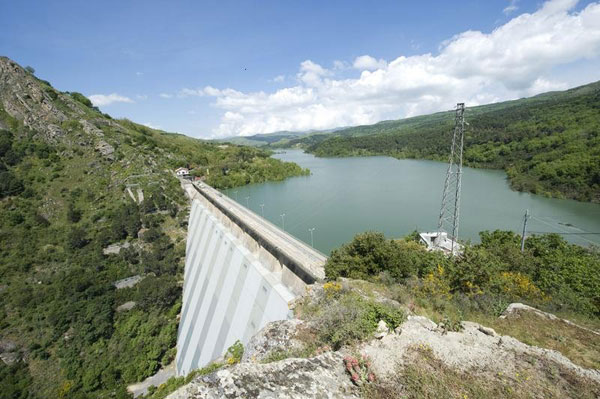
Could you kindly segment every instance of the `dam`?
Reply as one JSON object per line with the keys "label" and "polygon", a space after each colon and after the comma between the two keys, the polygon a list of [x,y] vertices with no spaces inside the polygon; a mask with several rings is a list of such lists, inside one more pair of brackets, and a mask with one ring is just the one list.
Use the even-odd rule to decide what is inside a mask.
{"label": "dam", "polygon": [[185,376],[191,371],[202,367],[223,355],[227,348],[239,340],[244,344],[267,323],[293,317],[289,305],[294,299],[305,292],[307,286],[324,279],[324,267],[326,256],[204,183],[197,183],[181,180],[182,186],[191,201],[191,211],[189,217],[183,290],[183,302],[177,340],[176,370],[179,376]]}

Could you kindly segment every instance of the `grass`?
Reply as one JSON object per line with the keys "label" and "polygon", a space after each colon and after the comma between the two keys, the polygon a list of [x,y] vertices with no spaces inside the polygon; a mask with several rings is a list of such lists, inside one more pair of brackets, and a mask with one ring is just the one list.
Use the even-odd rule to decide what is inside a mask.
{"label": "grass", "polygon": [[151,386],[148,393],[139,399],[163,399],[171,393],[183,386],[189,383],[197,377],[209,374],[219,370],[226,365],[223,363],[216,362],[210,364],[202,369],[194,370],[184,377],[172,377],[158,387]]}
{"label": "grass", "polygon": [[391,304],[377,302],[372,299],[363,297],[355,291],[343,288],[339,283],[325,283],[323,296],[315,302],[299,305],[297,316],[307,321],[314,331],[316,338],[321,345],[328,345],[336,351],[343,346],[350,345],[366,340],[374,333],[380,320],[384,320],[390,329],[394,329],[405,320],[405,315],[403,310]]}
{"label": "grass", "polygon": [[417,398],[422,399],[453,398],[461,399],[476,398],[520,399],[533,398],[597,398],[600,393],[600,384],[578,376],[571,371],[541,359],[522,358],[515,370],[504,373],[480,369],[464,371],[450,367],[437,358],[429,348],[415,346],[407,353],[406,365],[398,370],[394,379],[388,383],[377,382],[366,387],[362,395],[369,399]]}
{"label": "grass", "polygon": [[[427,317],[438,324],[442,323],[450,330],[456,330],[460,321],[472,321],[494,329],[498,334],[511,336],[526,344],[558,351],[574,363],[585,368],[600,369],[600,335],[567,323],[561,320],[551,320],[532,312],[520,312],[503,319],[498,318],[510,303],[503,301],[487,303],[485,309],[473,299],[467,297],[423,296],[410,283],[389,285],[357,280],[352,280],[350,285],[369,297],[375,298],[380,297],[393,299],[401,303],[416,314]],[[557,316],[594,330],[598,328],[598,321],[573,312],[560,312]]]}
{"label": "grass", "polygon": [[586,368],[600,369],[600,336],[584,329],[568,324],[561,320],[550,320],[531,312],[520,312],[503,319],[493,319],[481,317],[477,321],[495,329],[499,334],[511,336],[526,344],[558,351],[568,358],[574,363]]}

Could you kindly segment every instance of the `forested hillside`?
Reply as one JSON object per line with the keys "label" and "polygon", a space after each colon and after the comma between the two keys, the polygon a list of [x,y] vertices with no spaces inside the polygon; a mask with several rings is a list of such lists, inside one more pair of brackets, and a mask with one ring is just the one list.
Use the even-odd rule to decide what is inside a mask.
{"label": "forested hillside", "polygon": [[[600,202],[600,81],[588,85],[562,92],[549,93],[526,99],[470,108],[466,110],[467,129],[465,140],[465,162],[467,166],[490,168],[501,168],[506,170],[513,188],[517,190],[587,201]],[[315,135],[290,142],[290,145],[299,145],[318,156],[347,156],[388,155],[400,158],[420,158],[445,160],[448,154],[453,126],[453,112],[446,112],[395,121],[387,121],[373,125],[344,129],[329,135]]]}
{"label": "forested hillside", "polygon": [[[143,380],[174,359],[180,297],[188,205],[173,171],[178,166],[188,166],[218,188],[277,179],[308,172],[296,165],[269,158],[269,152],[251,148],[219,145],[151,129],[126,120],[115,120],[96,109],[86,97],[77,93],[62,93],[6,58],[0,57],[0,355],[0,397],[8,398],[127,398],[126,384]],[[133,276],[135,280],[114,284],[119,280]]]}

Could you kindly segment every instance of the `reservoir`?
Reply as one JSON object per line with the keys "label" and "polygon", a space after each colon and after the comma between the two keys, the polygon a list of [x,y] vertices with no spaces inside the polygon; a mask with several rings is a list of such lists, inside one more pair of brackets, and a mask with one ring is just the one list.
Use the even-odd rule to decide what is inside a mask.
{"label": "reservoir", "polygon": [[[368,230],[383,232],[388,238],[405,236],[413,231],[436,231],[447,163],[423,160],[400,160],[389,157],[318,158],[298,150],[288,150],[274,155],[278,159],[294,162],[311,170],[311,175],[291,178],[284,181],[251,185],[223,191],[230,197],[311,245],[311,233],[309,229],[313,229],[314,247],[326,254],[352,239],[354,235]],[[483,230],[510,230],[521,233],[524,214],[527,208],[532,216],[528,223],[528,232],[557,232],[571,242],[585,246],[600,245],[600,234],[588,234],[600,232],[600,205],[545,197],[511,190],[504,171],[463,168],[459,239],[479,242],[478,233]]]}

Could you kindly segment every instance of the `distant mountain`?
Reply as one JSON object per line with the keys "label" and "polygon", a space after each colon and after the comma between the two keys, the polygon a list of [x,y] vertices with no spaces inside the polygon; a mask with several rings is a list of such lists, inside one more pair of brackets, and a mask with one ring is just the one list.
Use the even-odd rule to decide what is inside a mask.
{"label": "distant mountain", "polygon": [[261,146],[284,147],[290,142],[300,140],[300,139],[314,135],[330,133],[345,128],[341,127],[327,130],[311,130],[303,132],[298,132],[282,131],[270,133],[250,135],[251,136],[237,136],[214,140],[214,141],[222,143],[230,143],[239,145],[254,146],[261,147]]}
{"label": "distant mountain", "polygon": [[[465,163],[470,166],[488,168],[501,168],[507,171],[512,187],[518,190],[559,197],[573,198],[584,201],[600,202],[600,81],[565,91],[555,91],[523,99],[467,108],[466,119],[469,123],[465,139]],[[285,146],[299,146],[316,155],[324,157],[386,155],[402,158],[420,158],[446,160],[448,156],[454,115],[453,110],[433,114],[342,129],[329,134],[320,134],[289,140]]]}
{"label": "distant mountain", "polygon": [[[263,150],[232,145],[222,148],[217,144],[156,130],[127,120],[116,120],[98,110],[82,94],[60,92],[6,57],[0,57],[0,359],[0,397],[6,398],[128,398],[127,384],[140,381],[173,361],[181,299],[181,285],[189,205],[173,172],[176,167],[187,166],[214,186],[223,188],[306,173],[297,165],[276,160]],[[120,288],[116,281],[132,276],[142,276],[141,282],[130,288]]]}

